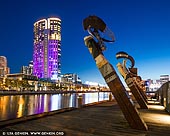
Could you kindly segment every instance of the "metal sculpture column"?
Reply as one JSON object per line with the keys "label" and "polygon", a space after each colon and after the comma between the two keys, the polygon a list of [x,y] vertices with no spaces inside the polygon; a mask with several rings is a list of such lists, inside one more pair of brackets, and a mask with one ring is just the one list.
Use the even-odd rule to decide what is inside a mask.
{"label": "metal sculpture column", "polygon": [[94,59],[96,63],[97,66],[106,82],[115,98],[126,119],[131,127],[132,128],[142,130],[146,130],[148,129],[147,126],[143,120],[140,116],[137,110],[131,101],[126,92],[126,90],[116,72],[112,65],[107,61],[103,54],[103,50],[106,49],[105,44],[104,46],[104,41],[107,42],[113,42],[114,40],[113,34],[111,40],[107,40],[103,38],[100,36],[100,32],[104,32],[106,29],[107,28],[105,23],[99,18],[95,16],[89,16],[83,20],[83,25],[85,30],[89,30],[87,31],[91,34],[88,36],[84,37],[85,45],[88,47],[89,51]]}
{"label": "metal sculpture column", "polygon": [[[141,90],[138,80],[141,77],[137,76],[137,69],[135,68],[134,67],[135,62],[133,58],[134,57],[132,57],[126,53],[124,52],[118,52],[116,55],[116,57],[117,59],[124,58],[123,62],[121,63],[123,64],[119,63],[118,62],[117,67],[120,73],[124,79],[126,83],[130,89],[136,100],[140,106],[141,109],[148,109],[147,104],[147,100],[143,90]],[[129,68],[126,67],[127,60],[130,60],[131,64],[131,67]]]}

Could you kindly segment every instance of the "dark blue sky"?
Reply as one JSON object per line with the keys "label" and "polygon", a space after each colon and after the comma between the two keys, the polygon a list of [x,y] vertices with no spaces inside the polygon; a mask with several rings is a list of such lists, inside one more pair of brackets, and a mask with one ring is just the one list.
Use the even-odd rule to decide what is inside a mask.
{"label": "dark blue sky", "polygon": [[135,65],[138,69],[138,72],[144,80],[149,78],[158,79],[161,74],[170,74],[170,0],[95,0],[30,0],[26,1],[22,0],[5,0],[0,2],[0,55],[6,56],[8,61],[8,65],[13,73],[19,72],[22,65],[28,65],[29,61],[32,60],[33,46],[33,23],[39,19],[48,17],[57,16],[61,18],[62,22],[62,73],[77,73],[83,81],[89,80],[90,81],[95,81],[101,83],[105,83],[97,68],[92,58],[84,44],[83,38],[87,35],[87,32],[83,30],[82,23],[83,19],[90,15],[96,15],[104,20],[109,28],[114,32],[116,39],[115,43],[111,44],[107,44],[107,49],[105,53],[106,58],[112,63],[115,68],[118,61],[114,55],[119,51],[124,51],[133,56],[136,61]]}

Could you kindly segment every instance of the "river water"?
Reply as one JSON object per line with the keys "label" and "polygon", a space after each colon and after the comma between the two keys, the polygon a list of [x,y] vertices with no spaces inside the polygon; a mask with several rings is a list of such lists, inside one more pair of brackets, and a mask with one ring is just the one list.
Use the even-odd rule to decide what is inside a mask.
{"label": "river water", "polygon": [[97,102],[105,100],[109,100],[109,96],[110,92],[95,92],[93,93],[87,93],[79,94],[75,93],[59,94],[47,94],[27,95],[16,95],[0,96],[0,121],[5,120],[13,119],[18,118],[29,115],[38,114],[45,112],[47,112],[61,109],[71,107],[78,107],[78,98],[81,94],[82,98],[82,104],[87,104],[95,102]]}

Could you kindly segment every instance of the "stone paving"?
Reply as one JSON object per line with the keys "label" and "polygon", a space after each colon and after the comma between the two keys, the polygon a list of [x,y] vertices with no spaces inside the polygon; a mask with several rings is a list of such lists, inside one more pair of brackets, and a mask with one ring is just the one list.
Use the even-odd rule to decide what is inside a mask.
{"label": "stone paving", "polygon": [[56,113],[46,116],[40,118],[34,119],[29,120],[18,123],[11,124],[1,127],[0,132],[2,136],[2,132],[28,132],[30,136],[30,132],[42,132],[43,130],[42,136],[46,132],[51,132],[51,135],[55,135],[52,132],[59,132],[55,134],[70,136],[170,136],[170,115],[166,112],[165,112],[163,107],[159,105],[149,105],[149,109],[139,110],[140,115],[144,120],[149,128],[148,131],[143,131],[132,129],[129,126],[116,102],[105,102],[98,104],[84,107],[66,112]]}

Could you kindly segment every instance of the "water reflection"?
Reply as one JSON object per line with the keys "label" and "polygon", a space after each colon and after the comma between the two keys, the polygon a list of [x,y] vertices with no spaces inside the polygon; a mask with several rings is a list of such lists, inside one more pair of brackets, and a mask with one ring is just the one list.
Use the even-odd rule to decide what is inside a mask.
{"label": "water reflection", "polygon": [[5,120],[17,118],[22,117],[28,115],[38,114],[40,113],[52,111],[64,108],[73,107],[78,107],[77,103],[78,103],[77,97],[79,96],[77,95],[82,95],[83,100],[82,104],[87,104],[104,100],[108,100],[109,98],[109,93],[107,92],[94,92],[96,93],[92,93],[76,94],[77,93],[69,94],[48,94],[28,95],[18,95],[4,96],[0,96],[0,120]]}
{"label": "water reflection", "polygon": [[89,93],[83,94],[83,104],[87,104],[91,103],[105,100],[109,100],[109,93],[107,92],[97,92],[93,93]]}

